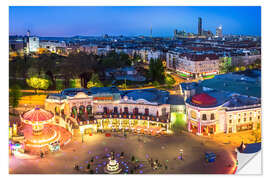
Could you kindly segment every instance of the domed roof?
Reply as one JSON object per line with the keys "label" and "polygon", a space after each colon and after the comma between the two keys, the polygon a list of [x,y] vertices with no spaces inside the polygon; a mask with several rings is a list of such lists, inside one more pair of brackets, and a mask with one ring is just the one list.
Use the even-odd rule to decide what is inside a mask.
{"label": "domed roof", "polygon": [[54,114],[50,112],[43,109],[37,108],[35,108],[22,114],[22,118],[25,120],[32,121],[32,122],[36,122],[47,121],[53,118]]}
{"label": "domed roof", "polygon": [[199,93],[201,94],[197,94],[192,97],[191,101],[195,104],[199,105],[200,106],[212,106],[216,104],[217,102],[216,98],[213,97],[205,93]]}

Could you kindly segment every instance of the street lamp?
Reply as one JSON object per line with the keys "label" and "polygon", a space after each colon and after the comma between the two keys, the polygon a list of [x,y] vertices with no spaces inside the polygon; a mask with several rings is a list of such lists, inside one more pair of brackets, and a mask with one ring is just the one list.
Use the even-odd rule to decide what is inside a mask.
{"label": "street lamp", "polygon": [[82,138],[82,144],[84,142],[83,137],[84,133],[84,129],[82,127],[80,130]]}
{"label": "street lamp", "polygon": [[183,160],[183,149],[180,149],[180,159]]}

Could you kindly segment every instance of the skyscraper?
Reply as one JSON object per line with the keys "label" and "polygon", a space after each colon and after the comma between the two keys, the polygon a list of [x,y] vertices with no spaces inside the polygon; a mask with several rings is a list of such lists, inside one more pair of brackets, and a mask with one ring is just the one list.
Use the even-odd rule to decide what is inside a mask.
{"label": "skyscraper", "polygon": [[198,35],[201,36],[202,34],[202,19],[200,16],[198,19]]}
{"label": "skyscraper", "polygon": [[216,29],[216,37],[220,37],[221,39],[222,35],[222,26],[221,25],[217,28]]}

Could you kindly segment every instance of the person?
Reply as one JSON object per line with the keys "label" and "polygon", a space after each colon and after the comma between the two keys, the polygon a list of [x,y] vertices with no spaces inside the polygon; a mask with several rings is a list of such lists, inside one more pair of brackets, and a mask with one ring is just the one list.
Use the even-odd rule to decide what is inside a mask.
{"label": "person", "polygon": [[42,158],[44,157],[44,153],[42,151],[40,154],[41,159]]}

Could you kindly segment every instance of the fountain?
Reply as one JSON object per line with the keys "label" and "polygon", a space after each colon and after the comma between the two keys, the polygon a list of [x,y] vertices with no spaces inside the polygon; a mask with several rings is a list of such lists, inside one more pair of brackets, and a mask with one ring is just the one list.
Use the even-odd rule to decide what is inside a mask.
{"label": "fountain", "polygon": [[108,159],[109,159],[108,165],[107,163],[106,166],[104,168],[105,173],[112,174],[118,174],[123,170],[119,167],[119,163],[116,161],[115,156],[115,154],[112,150],[111,155]]}

